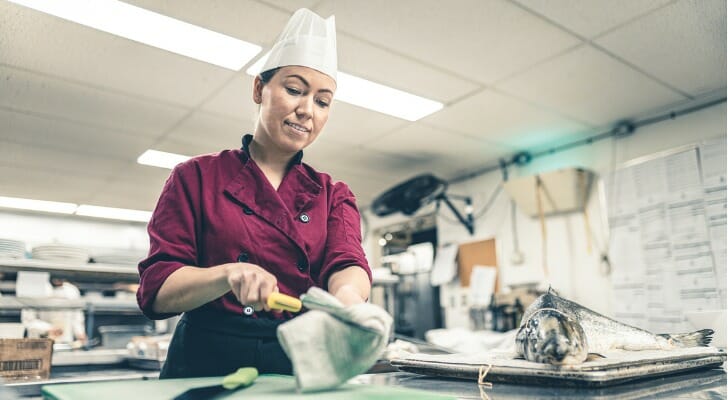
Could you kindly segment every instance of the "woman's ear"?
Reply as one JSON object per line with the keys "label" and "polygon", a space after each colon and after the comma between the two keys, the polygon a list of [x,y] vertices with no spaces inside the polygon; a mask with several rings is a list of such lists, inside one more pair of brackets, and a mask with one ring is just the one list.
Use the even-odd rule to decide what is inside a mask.
{"label": "woman's ear", "polygon": [[262,90],[264,85],[260,78],[259,74],[258,76],[255,77],[253,87],[253,101],[257,104],[261,104],[262,102]]}

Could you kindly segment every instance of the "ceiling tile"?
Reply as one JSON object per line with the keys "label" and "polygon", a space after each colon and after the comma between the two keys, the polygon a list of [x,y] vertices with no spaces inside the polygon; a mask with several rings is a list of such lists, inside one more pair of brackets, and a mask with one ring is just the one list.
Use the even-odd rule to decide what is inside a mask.
{"label": "ceiling tile", "polygon": [[423,161],[406,153],[392,154],[385,153],[361,147],[358,147],[348,152],[343,152],[331,157],[330,161],[336,163],[337,169],[340,165],[341,170],[347,170],[365,175],[391,175],[394,173],[410,173],[417,170]]}
{"label": "ceiling tile", "polygon": [[171,173],[170,169],[154,167],[138,164],[132,164],[116,173],[114,177],[109,180],[114,184],[127,189],[133,189],[134,185],[141,189],[149,188],[157,197],[161,193],[162,187]]}
{"label": "ceiling tile", "polygon": [[300,8],[307,8],[311,9],[315,11],[315,5],[321,2],[321,0],[257,0],[261,3],[277,8],[282,8],[287,10],[293,12]]}
{"label": "ceiling tile", "polygon": [[[602,126],[613,123],[617,120],[635,116],[687,98],[657,82],[646,77],[641,73],[588,45],[584,45],[568,53],[544,63],[539,67],[497,84],[497,88],[505,92],[567,115],[578,118],[596,126]],[[550,127],[543,125],[544,131]]]}
{"label": "ceiling tile", "polygon": [[[243,121],[200,111],[198,111],[192,114],[172,130],[164,139],[168,140],[185,143],[202,148],[214,148],[218,151],[223,149],[238,148],[241,146],[241,139],[244,134],[252,133],[254,125],[253,121]],[[196,152],[187,155],[201,154]]]}
{"label": "ceiling tile", "polygon": [[345,34],[339,34],[337,38],[339,70],[369,80],[433,100],[448,103],[473,91],[480,87],[478,84],[459,78],[454,75],[402,56],[394,52],[386,50]]}
{"label": "ceiling tile", "polygon": [[10,111],[0,108],[0,123],[4,128],[0,133],[0,140],[29,145],[40,145],[62,152],[68,152],[90,154],[124,160],[134,160],[148,148],[155,141],[147,137],[133,135],[112,129],[102,129],[73,122],[29,114]]}
{"label": "ceiling tile", "polygon": [[560,140],[587,129],[587,126],[565,117],[549,112],[507,95],[490,90],[486,90],[444,109],[437,113],[425,118],[420,122],[449,131],[463,133],[486,142],[510,148],[514,151]]}
{"label": "ceiling tile", "polygon": [[318,138],[312,143],[304,149],[304,153],[303,162],[312,166],[321,172],[329,173],[330,168],[335,167],[336,163],[332,161],[343,154],[345,155],[356,150],[358,146],[332,140],[327,136],[323,135]]}
{"label": "ceiling tile", "polygon": [[[382,192],[415,175],[432,171],[445,180],[492,165],[492,160],[523,150],[545,149],[591,134],[616,120],[684,103],[678,89],[690,95],[725,91],[725,3],[717,0],[612,0],[462,0],[454,3],[435,0],[208,0],[127,0],[133,4],[269,48],[293,10],[304,5],[326,17],[335,11],[339,36],[339,65],[342,71],[446,103],[445,109],[414,123],[336,101],[326,130],[306,152],[306,162],[350,185],[362,207]],[[135,164],[137,155],[146,147],[192,155],[238,147],[241,134],[252,131],[258,108],[251,100],[253,79],[241,71],[231,71],[114,36],[0,0],[0,154],[0,195],[37,198],[127,208],[152,209],[170,170]]]}
{"label": "ceiling tile", "polygon": [[184,109],[101,90],[27,72],[8,67],[0,66],[0,81],[3,85],[3,90],[0,90],[0,105],[11,109],[80,122],[147,135],[156,136],[162,133],[188,112]]}
{"label": "ceiling tile", "polygon": [[563,27],[585,38],[592,38],[637,17],[654,10],[674,0],[612,0],[608,1],[596,0],[513,0],[517,2]]}
{"label": "ceiling tile", "polygon": [[377,196],[382,193],[392,185],[391,179],[385,179],[369,175],[363,175],[348,171],[337,171],[332,174],[332,176],[335,180],[345,182],[356,196],[358,206],[362,207],[370,203]]}
{"label": "ceiling tile", "polygon": [[[249,42],[262,46],[271,45],[277,37],[292,13],[278,9],[281,6],[293,6],[292,1],[287,5],[285,1],[279,5],[275,2],[276,6],[272,6],[259,1],[249,0],[207,0],[203,1],[191,0],[125,0],[127,2],[149,10]],[[307,2],[312,0],[296,0],[296,3],[301,3],[300,7],[307,7]]]}
{"label": "ceiling tile", "polygon": [[206,101],[200,108],[206,111],[222,114],[234,118],[245,120],[254,120],[257,118],[258,108],[252,99],[253,77],[243,74],[239,74]]}
{"label": "ceiling tile", "polygon": [[329,140],[351,144],[361,144],[380,136],[392,130],[410,123],[407,121],[369,110],[360,107],[337,101],[333,106],[327,123],[321,135]]}
{"label": "ceiling tile", "polygon": [[130,166],[119,173],[105,185],[100,186],[88,199],[89,204],[111,207],[127,208],[151,211],[155,206],[170,172],[168,169],[158,168],[136,164]]}
{"label": "ceiling tile", "polygon": [[460,0],[453,9],[453,3],[439,0],[368,0],[364,8],[359,0],[338,0],[325,2],[318,9],[326,15],[335,13],[338,30],[415,59],[426,64],[449,70],[458,75],[478,82],[489,83],[510,75],[561,52],[579,43],[579,39],[516,5],[506,1]]}
{"label": "ceiling tile", "polygon": [[0,51],[2,63],[51,75],[101,88],[107,88],[134,95],[189,107],[196,106],[233,76],[234,72],[183,56],[99,31],[37,11],[2,1],[0,5]]}
{"label": "ceiling tile", "polygon": [[99,155],[78,152],[64,151],[42,146],[42,144],[30,145],[4,141],[0,141],[0,165],[23,167],[39,170],[45,170],[62,174],[69,174],[102,178],[110,176],[120,169],[129,165],[131,161],[116,159]]}
{"label": "ceiling tile", "polygon": [[400,178],[419,172],[418,166],[422,161],[403,153],[396,154],[386,153],[354,145],[319,138],[314,143],[304,150],[304,162],[312,166],[318,171],[327,173],[336,179],[343,180],[348,183],[350,182],[342,177],[353,177],[360,176],[369,180],[374,180],[384,186],[396,183]]}
{"label": "ceiling tile", "polygon": [[426,125],[422,123],[415,123],[393,132],[366,144],[365,147],[394,155],[406,155],[421,161],[421,173],[430,172],[440,177],[449,177],[457,172],[496,162],[498,158],[504,155],[509,155],[514,151],[510,148],[498,146],[488,142]]}
{"label": "ceiling tile", "polygon": [[596,40],[597,44],[670,85],[694,96],[726,86],[726,2],[722,0],[682,0],[674,3],[608,34]]}
{"label": "ceiling tile", "polygon": [[41,200],[80,203],[84,201],[88,196],[105,183],[105,178],[85,176],[76,174],[62,173],[55,169],[33,169],[18,165],[6,165],[0,164],[0,196],[16,197]]}
{"label": "ceiling tile", "polygon": [[192,144],[188,142],[177,141],[177,140],[167,138],[158,142],[152,147],[156,150],[189,156],[191,157],[205,154],[214,153],[234,147],[229,145],[225,147],[214,143]]}
{"label": "ceiling tile", "polygon": [[157,203],[159,193],[152,193],[151,190],[143,190],[137,189],[134,192],[135,186],[131,186],[130,190],[126,190],[122,187],[110,187],[94,193],[84,200],[84,204],[106,207],[122,208],[129,209],[147,211],[153,211]]}
{"label": "ceiling tile", "polygon": [[319,172],[328,174],[336,181],[344,181],[355,194],[359,205],[366,204],[377,194],[400,180],[400,170],[389,170],[384,172],[375,170],[362,162],[361,157],[353,157],[355,153],[363,151],[359,146],[333,141],[320,137],[305,149],[303,162],[309,165]]}

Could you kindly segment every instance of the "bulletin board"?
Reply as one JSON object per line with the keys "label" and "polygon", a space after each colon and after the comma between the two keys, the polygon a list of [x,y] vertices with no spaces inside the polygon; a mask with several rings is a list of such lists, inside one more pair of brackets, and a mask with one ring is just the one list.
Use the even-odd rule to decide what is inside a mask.
{"label": "bulletin board", "polygon": [[610,231],[609,254],[612,269],[611,278],[614,291],[613,310],[618,320],[655,332],[676,332],[688,330],[692,328],[685,318],[685,312],[726,309],[726,138],[721,137],[634,160],[617,169],[604,180]]}
{"label": "bulletin board", "polygon": [[[470,287],[470,281],[472,270],[476,265],[483,266],[490,266],[497,267],[496,244],[494,238],[486,240],[461,244],[458,248],[458,275],[460,278],[461,287]],[[496,276],[495,292],[499,292],[499,281]]]}

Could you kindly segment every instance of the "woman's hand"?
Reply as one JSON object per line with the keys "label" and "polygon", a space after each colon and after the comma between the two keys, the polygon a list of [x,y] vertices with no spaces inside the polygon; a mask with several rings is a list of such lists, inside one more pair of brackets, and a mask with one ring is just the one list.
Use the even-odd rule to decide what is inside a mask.
{"label": "woman's hand", "polygon": [[63,329],[59,327],[53,326],[48,330],[47,337],[52,339],[57,340],[63,335]]}
{"label": "woman's hand", "polygon": [[226,269],[227,273],[227,281],[233,293],[243,305],[250,306],[257,311],[263,310],[270,311],[266,303],[269,295],[273,292],[278,292],[277,279],[274,275],[257,265],[248,263],[232,263],[227,265]]}
{"label": "woman's hand", "polygon": [[344,306],[348,306],[356,304],[364,303],[366,301],[360,294],[358,290],[354,286],[345,284],[339,287],[335,293],[333,293],[336,298],[343,303]]}
{"label": "woman's hand", "polygon": [[368,276],[364,269],[358,266],[351,266],[330,274],[328,282],[328,291],[346,306],[362,303],[366,302],[370,294],[371,286]]}

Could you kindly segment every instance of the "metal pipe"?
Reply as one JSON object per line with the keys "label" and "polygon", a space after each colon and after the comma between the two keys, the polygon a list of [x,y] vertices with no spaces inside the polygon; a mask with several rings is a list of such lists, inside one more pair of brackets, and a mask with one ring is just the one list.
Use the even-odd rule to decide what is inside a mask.
{"label": "metal pipe", "polygon": [[[667,120],[672,119],[726,102],[726,97],[722,97],[714,100],[680,110],[670,112],[657,116],[633,122],[626,121],[619,124],[607,131],[587,138],[578,140],[559,146],[554,147],[540,152],[531,154],[532,159],[546,155],[550,155],[576,147],[584,145],[589,145],[595,142],[624,134],[621,130],[626,122],[634,131],[638,128]],[[453,184],[468,180],[493,171],[500,169],[505,171],[505,168],[516,163],[515,159],[517,155],[524,152],[518,152],[508,161],[500,159],[497,164],[490,165],[469,173],[451,179],[446,183]],[[507,173],[504,172],[504,178],[507,178]]]}

